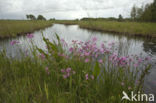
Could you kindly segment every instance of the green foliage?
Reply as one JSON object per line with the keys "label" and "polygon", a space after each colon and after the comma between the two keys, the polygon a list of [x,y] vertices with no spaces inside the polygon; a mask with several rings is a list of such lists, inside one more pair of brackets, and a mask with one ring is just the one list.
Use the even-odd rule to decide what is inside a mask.
{"label": "green foliage", "polygon": [[100,69],[99,64],[100,63],[96,62],[93,73],[93,74],[96,79],[98,75],[99,77],[100,71]]}
{"label": "green foliage", "polygon": [[137,13],[136,6],[134,5],[131,11],[131,17],[134,21],[136,19]]}
{"label": "green foliage", "polygon": [[[64,50],[59,37],[56,33],[57,41],[50,42],[47,38],[43,37],[44,40],[48,48],[48,53],[38,48],[34,47],[34,51],[33,56],[27,56],[23,55],[20,59],[10,58],[6,56],[5,52],[1,52],[0,55],[0,102],[3,103],[121,103],[122,93],[123,89],[128,95],[131,91],[127,88],[130,86],[132,90],[136,91],[136,87],[135,82],[136,81],[135,72],[131,72],[128,68],[121,67],[117,67],[113,68],[110,63],[108,67],[102,66],[97,61],[94,66],[93,62],[85,63],[83,59],[73,53],[69,54],[68,52]],[[70,68],[76,73],[67,78],[63,78],[63,72],[60,71],[65,68]],[[144,77],[148,72],[151,66],[146,66],[148,67],[144,70],[140,80],[143,81]],[[58,55],[61,53],[71,56],[68,58]],[[93,74],[95,77],[95,79],[91,79],[89,76]],[[88,73],[89,80],[86,80],[85,76]],[[41,58],[40,54],[44,54],[46,56],[43,58]],[[142,83],[137,87],[141,90]],[[92,66],[95,67],[93,71],[91,70]],[[104,55],[104,59],[109,55]],[[124,82],[124,85],[121,85],[121,82]],[[124,103],[129,103],[128,101],[124,101]],[[105,62],[110,62],[106,59]]]}
{"label": "green foliage", "polygon": [[13,37],[18,36],[16,35],[21,35],[27,33],[34,32],[36,30],[42,29],[44,28],[52,25],[52,22],[50,21],[45,21],[31,20],[32,21],[28,20],[0,20],[0,38]]}
{"label": "green foliage", "polygon": [[120,13],[118,20],[119,21],[123,21],[123,18],[121,14]]}
{"label": "green foliage", "polygon": [[46,18],[44,16],[40,15],[38,15],[37,20],[46,20]]}
{"label": "green foliage", "polygon": [[36,17],[34,15],[30,14],[31,15],[26,15],[26,18],[29,20],[36,20]]}
{"label": "green foliage", "polygon": [[154,0],[154,2],[150,4],[146,4],[146,5],[144,8],[143,6],[140,8],[139,8],[135,6],[133,6],[131,13],[131,18],[134,20],[143,21],[152,22],[156,22],[156,1]]}

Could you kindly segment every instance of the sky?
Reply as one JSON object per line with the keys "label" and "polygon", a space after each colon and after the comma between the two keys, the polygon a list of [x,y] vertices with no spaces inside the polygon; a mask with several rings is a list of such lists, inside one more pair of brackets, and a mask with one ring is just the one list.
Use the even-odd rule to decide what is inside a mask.
{"label": "sky", "polygon": [[59,19],[79,19],[85,17],[95,17],[93,18],[102,17],[118,17],[119,14],[122,14],[123,18],[124,16],[125,18],[130,16],[130,12],[133,5],[135,5],[139,7],[148,3],[152,3],[154,1],[152,0],[0,0],[0,19],[26,19],[26,14],[32,14],[36,16],[40,14],[44,16],[48,19],[52,18]]}

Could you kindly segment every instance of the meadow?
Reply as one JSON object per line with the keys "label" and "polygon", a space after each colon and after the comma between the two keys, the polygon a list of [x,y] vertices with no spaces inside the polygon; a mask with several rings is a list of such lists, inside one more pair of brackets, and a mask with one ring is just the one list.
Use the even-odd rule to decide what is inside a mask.
{"label": "meadow", "polygon": [[59,23],[69,25],[73,25],[78,24],[80,28],[83,28],[93,30],[105,32],[107,32],[121,34],[127,35],[130,36],[134,35],[135,36],[152,37],[156,37],[156,23],[146,22],[136,22],[124,21],[120,22],[118,21],[102,20],[79,20],[81,21],[75,20],[61,20],[59,21],[54,21],[55,23]]}
{"label": "meadow", "polygon": [[0,20],[0,38],[15,37],[19,35],[34,32],[32,31],[43,29],[47,27],[52,25],[52,23],[58,23],[68,25],[79,25],[80,28],[82,28],[99,31],[106,32],[121,34],[122,34],[130,36],[134,35],[137,36],[152,37],[156,37],[156,23],[142,22],[134,22],[122,21],[124,22],[106,20],[100,20],[96,19],[98,20],[53,20],[49,21],[29,20]]}
{"label": "meadow", "polygon": [[33,31],[43,29],[45,28],[52,25],[52,22],[48,21],[46,21],[40,20],[42,21],[36,20],[0,20],[0,38],[15,37],[19,35],[26,34],[26,33],[35,32]]}
{"label": "meadow", "polygon": [[[122,56],[118,56],[114,50],[114,42],[108,44],[101,43],[100,47],[96,45],[97,39],[98,38],[94,37],[92,39],[85,42],[74,40],[72,41],[72,45],[67,44],[65,40],[56,35],[57,40],[52,42],[49,41],[48,38],[43,37],[47,49],[46,51],[41,49],[36,46],[30,47],[31,53],[26,52],[22,52],[21,58],[11,58],[6,55],[5,50],[0,53],[0,102],[3,103],[121,103],[122,96],[123,96],[122,92],[125,91],[130,96],[131,91],[144,93],[143,88],[144,78],[150,69],[150,57],[141,57],[138,55]],[[15,46],[22,45],[17,41],[12,41],[9,45]],[[27,35],[31,42],[33,37],[32,33]],[[123,100],[122,103],[129,103],[129,100]],[[142,99],[141,103],[145,102]]]}

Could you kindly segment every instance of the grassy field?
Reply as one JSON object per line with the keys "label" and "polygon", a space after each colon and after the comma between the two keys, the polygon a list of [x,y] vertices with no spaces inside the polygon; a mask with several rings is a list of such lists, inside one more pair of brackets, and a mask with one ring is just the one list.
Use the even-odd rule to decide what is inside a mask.
{"label": "grassy field", "polygon": [[32,32],[36,30],[42,29],[51,25],[52,25],[52,22],[48,21],[35,21],[19,20],[0,20],[0,38],[13,37],[14,37],[18,35],[27,33]]}
{"label": "grassy field", "polygon": [[[150,58],[133,55],[125,57],[121,57],[114,53],[113,47],[114,43],[109,44],[109,49],[105,45],[107,44],[101,44],[100,48],[96,46],[96,41],[99,41],[95,37],[88,41],[84,43],[80,41],[73,41],[73,45],[70,47],[67,47],[67,44],[64,40],[56,36],[58,41],[51,43],[48,39],[44,38],[43,39],[45,42],[47,48],[47,52],[40,49],[35,46],[32,49],[32,57],[28,56],[27,52],[22,55],[21,59],[9,58],[5,53],[1,52],[0,55],[0,103],[121,103],[121,99],[123,95],[121,91],[125,91],[129,95],[131,94],[131,90],[138,94],[138,91],[143,92],[143,84],[144,78],[146,74],[150,68],[149,62]],[[15,42],[18,44],[12,44],[12,46],[19,46],[18,41]],[[123,103],[130,103],[126,100],[123,100]],[[141,103],[145,103],[142,100]],[[69,48],[68,52],[67,48]]]}
{"label": "grassy field", "polygon": [[84,28],[94,30],[106,32],[108,32],[122,34],[141,36],[152,37],[156,37],[156,23],[152,23],[136,22],[126,22],[110,21],[103,21],[105,20],[98,21],[100,20],[95,21],[91,20],[93,21],[72,21],[66,20],[68,21],[55,21],[56,23],[60,23],[68,25],[78,24],[81,28]]}

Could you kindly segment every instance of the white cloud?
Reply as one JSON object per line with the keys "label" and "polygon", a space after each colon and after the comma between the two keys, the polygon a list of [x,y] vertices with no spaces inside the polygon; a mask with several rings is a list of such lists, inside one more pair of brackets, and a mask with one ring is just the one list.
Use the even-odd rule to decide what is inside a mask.
{"label": "white cloud", "polygon": [[145,5],[146,3],[150,3],[154,1],[152,0],[4,0],[0,0],[0,19],[8,18],[11,19],[11,18],[16,19],[21,19],[25,18],[25,15],[30,13],[35,15],[36,17],[39,13],[47,17],[46,18],[68,19],[72,19],[86,17],[86,16],[93,17],[116,17],[120,14],[121,14],[125,17],[128,17],[131,9],[134,4],[138,6]]}

